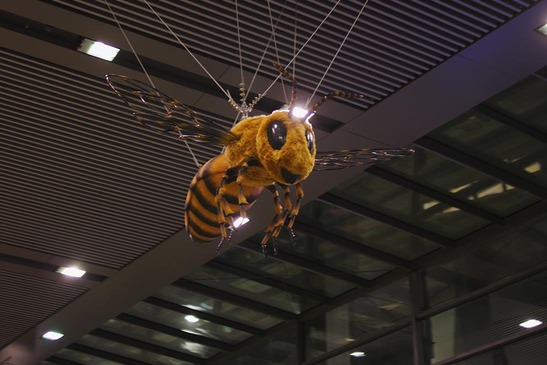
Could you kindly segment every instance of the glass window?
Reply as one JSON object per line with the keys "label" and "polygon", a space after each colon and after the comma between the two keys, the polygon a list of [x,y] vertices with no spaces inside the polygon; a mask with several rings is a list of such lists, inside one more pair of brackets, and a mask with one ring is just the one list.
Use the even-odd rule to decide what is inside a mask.
{"label": "glass window", "polygon": [[297,236],[297,243],[293,245],[283,238],[279,239],[283,250],[302,258],[320,263],[346,273],[360,277],[364,279],[371,280],[383,275],[396,268],[395,266],[370,257],[353,250],[344,247],[320,237],[311,235],[297,229],[295,232]]}
{"label": "glass window", "polygon": [[78,364],[89,365],[123,365],[123,364],[105,359],[96,356],[73,350],[65,348],[58,351],[54,356],[59,358],[71,361]]}
{"label": "glass window", "polygon": [[204,265],[185,277],[187,279],[206,286],[228,292],[258,302],[282,309],[294,313],[300,313],[318,304],[315,300],[299,295],[278,289],[252,280],[252,277],[243,277],[232,273],[228,273],[208,265]]}
{"label": "glass window", "polygon": [[490,222],[468,213],[464,212],[457,208],[438,201],[427,196],[414,192],[403,187],[365,172],[331,191],[335,195],[354,203],[359,204],[411,224],[453,239],[457,239],[489,224]]}
{"label": "glass window", "polygon": [[293,328],[269,337],[261,339],[243,351],[230,356],[222,360],[222,364],[239,365],[294,365],[298,364],[297,359],[297,330],[295,326]]}
{"label": "glass window", "polygon": [[258,275],[269,278],[325,296],[334,297],[355,287],[355,286],[342,280],[327,276],[314,273],[292,264],[278,260],[273,257],[265,259],[263,254],[253,251],[235,247],[226,251],[214,260],[239,268],[247,270]]}
{"label": "glass window", "polygon": [[206,312],[250,326],[263,330],[270,328],[282,322],[282,320],[264,313],[255,311],[197,293],[181,288],[174,286],[168,286],[163,288],[158,292],[154,296],[180,305],[194,310]]}
{"label": "glass window", "polygon": [[547,186],[547,173],[545,167],[547,163],[547,145],[536,139],[476,111],[469,111],[451,122],[431,133],[431,137],[465,152],[478,158],[543,186]]}
{"label": "glass window", "polygon": [[515,343],[504,346],[454,364],[455,365],[508,365],[513,364],[517,365],[521,364],[526,365],[544,365],[547,358],[547,334],[543,333],[522,340]]}
{"label": "glass window", "polygon": [[409,365],[413,363],[413,357],[412,334],[410,329],[404,329],[391,334],[364,345],[359,346],[351,350],[320,363],[317,365]]}
{"label": "glass window", "polygon": [[402,320],[410,318],[409,291],[408,280],[405,278],[370,293],[349,303],[336,308],[306,324],[307,356],[311,359],[354,341],[371,335],[380,330],[385,329]]}
{"label": "glass window", "polygon": [[88,334],[79,339],[78,343],[92,348],[111,353],[153,364],[172,365],[192,365],[191,363],[142,349],[106,339]]}
{"label": "glass window", "polygon": [[145,342],[151,343],[155,345],[178,351],[202,358],[208,358],[220,352],[220,350],[215,348],[190,341],[161,332],[132,324],[116,319],[111,319],[100,326],[101,329]]}
{"label": "glass window", "polygon": [[425,271],[427,300],[430,307],[483,287],[514,273],[544,261],[547,256],[547,213],[538,216],[509,233],[493,234],[487,241],[483,242],[470,252],[453,258],[430,268]]}
{"label": "glass window", "polygon": [[144,302],[140,302],[125,311],[125,313],[165,325],[189,333],[215,339],[227,343],[236,344],[252,336],[249,333],[202,319],[196,322],[191,322],[185,319],[186,315],[175,311],[164,308]]}
{"label": "glass window", "polygon": [[527,320],[534,319],[544,323],[547,321],[547,293],[545,289],[547,285],[547,271],[522,281],[431,317],[425,324],[431,334],[431,341],[433,352],[433,363],[452,356],[517,333],[529,330],[521,326]]}
{"label": "glass window", "polygon": [[310,226],[317,228],[386,253],[408,260],[414,260],[441,247],[432,242],[366,217],[351,212],[341,207],[314,200],[303,207],[299,215],[298,221]]}
{"label": "glass window", "polygon": [[391,160],[381,165],[381,169],[388,170],[425,186],[452,196],[468,204],[476,206],[502,217],[508,216],[541,200],[528,193],[473,169],[464,166],[421,148],[415,147],[416,153],[412,156],[402,159]]}
{"label": "glass window", "polygon": [[547,120],[544,115],[547,115],[547,82],[536,76],[530,76],[521,82],[492,98],[485,103],[495,109],[503,112],[520,121],[546,133],[547,131]]}

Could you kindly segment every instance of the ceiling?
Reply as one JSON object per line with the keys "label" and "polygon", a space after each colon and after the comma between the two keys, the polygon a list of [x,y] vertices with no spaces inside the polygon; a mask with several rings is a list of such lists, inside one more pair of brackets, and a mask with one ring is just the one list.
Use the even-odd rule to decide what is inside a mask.
{"label": "ceiling", "polygon": [[[416,156],[379,166],[315,172],[306,180],[304,206],[296,224],[297,244],[293,247],[282,241],[278,256],[265,258],[261,256],[257,236],[274,216],[271,199],[264,195],[250,212],[251,222],[239,229],[230,246],[217,255],[216,244],[196,244],[189,239],[182,224],[186,190],[197,169],[185,144],[140,126],[103,79],[105,74],[121,74],[147,82],[133,53],[104,1],[29,1],[0,3],[1,36],[0,59],[1,164],[0,285],[2,292],[0,323],[0,363],[17,365],[41,363],[84,364],[79,352],[118,363],[160,363],[158,356],[178,359],[180,363],[220,363],[230,356],[252,348],[258,340],[281,334],[297,322],[307,321],[440,260],[488,235],[505,233],[545,209],[547,178],[540,168],[547,132],[540,116],[524,122],[503,107],[503,91],[522,81],[526,87],[545,90],[547,39],[535,30],[547,20],[547,2],[511,0],[492,2],[369,1],[340,51],[339,47],[363,6],[359,1],[342,2],[326,17],[333,6],[320,1],[259,3],[150,1],[152,7],[218,83],[235,97],[242,72],[253,96],[267,89],[279,75],[271,61],[287,64],[304,43],[294,65],[300,101],[336,90],[364,93],[363,100],[328,100],[313,119],[319,151],[394,146],[417,148]],[[157,88],[228,129],[237,116],[220,89],[143,2],[112,0],[109,4]],[[200,351],[176,351],[131,335],[127,323],[177,337],[174,318],[149,314],[158,311],[199,316],[211,325],[201,333],[190,332],[185,339],[203,346]],[[500,186],[513,197],[503,204],[458,198],[448,185],[467,186],[470,171],[481,175],[482,188]],[[82,38],[100,40],[123,49],[111,64],[76,51]],[[268,113],[284,104],[285,95],[278,81],[255,107],[254,113]],[[248,310],[239,317],[195,308],[209,299]],[[201,164],[221,152],[222,147],[198,143],[190,146]],[[103,347],[100,339],[146,349],[148,355],[132,360],[122,349]],[[529,147],[526,157],[503,158],[517,132],[528,137],[518,142]],[[67,278],[56,273],[56,268],[75,264],[88,271],[82,279]],[[66,337],[54,343],[39,338],[52,327],[62,330]],[[421,174],[413,164],[442,164],[436,175]],[[213,335],[221,326],[232,328],[230,339]],[[472,126],[470,112],[485,118],[479,128]],[[386,241],[359,232],[381,232]],[[424,212],[403,204],[416,200]],[[506,130],[487,124],[490,119],[501,122]],[[436,213],[423,205],[433,199]],[[543,80],[539,87],[525,80]],[[324,18],[324,25],[307,41]]]}

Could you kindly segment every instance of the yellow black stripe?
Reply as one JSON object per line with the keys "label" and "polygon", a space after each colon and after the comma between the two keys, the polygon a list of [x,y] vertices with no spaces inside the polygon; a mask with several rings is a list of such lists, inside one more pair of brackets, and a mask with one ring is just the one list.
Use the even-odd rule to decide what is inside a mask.
{"label": "yellow black stripe", "polygon": [[[186,201],[185,214],[185,223],[187,231],[192,239],[199,242],[208,242],[220,236],[220,226],[218,222],[217,206],[215,199],[218,188],[224,176],[228,176],[225,191],[224,198],[228,204],[226,214],[237,214],[240,209],[238,196],[239,190],[239,186],[235,181],[237,177],[237,168],[229,167],[229,162],[226,156],[221,155],[212,159],[207,163],[198,171],[193,180],[189,189]],[[243,206],[243,209],[249,209],[252,204],[257,198],[262,190],[262,187],[253,187],[243,186],[243,192],[249,204]]]}

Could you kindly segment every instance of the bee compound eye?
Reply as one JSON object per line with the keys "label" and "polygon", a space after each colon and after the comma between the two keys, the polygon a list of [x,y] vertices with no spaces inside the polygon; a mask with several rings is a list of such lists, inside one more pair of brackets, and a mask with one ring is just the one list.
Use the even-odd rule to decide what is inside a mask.
{"label": "bee compound eye", "polygon": [[307,147],[311,154],[313,154],[315,146],[315,142],[313,133],[309,130],[306,130],[305,135],[306,135]]}
{"label": "bee compound eye", "polygon": [[279,150],[285,145],[287,133],[287,129],[284,123],[280,121],[274,121],[269,124],[267,131],[267,135],[269,143],[274,150]]}

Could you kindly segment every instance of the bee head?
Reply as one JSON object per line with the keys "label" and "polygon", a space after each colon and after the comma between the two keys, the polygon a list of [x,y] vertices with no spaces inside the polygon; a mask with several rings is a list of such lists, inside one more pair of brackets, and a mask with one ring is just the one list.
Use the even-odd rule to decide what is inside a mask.
{"label": "bee head", "polygon": [[289,111],[276,111],[268,116],[264,117],[261,123],[257,137],[257,148],[258,156],[263,166],[276,182],[287,185],[295,184],[305,179],[311,172],[314,166],[316,150],[315,141],[315,136],[311,124],[290,115]]}

